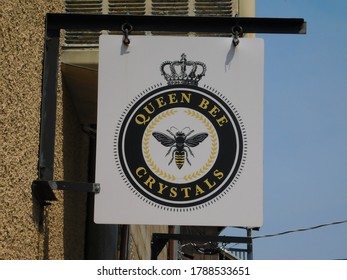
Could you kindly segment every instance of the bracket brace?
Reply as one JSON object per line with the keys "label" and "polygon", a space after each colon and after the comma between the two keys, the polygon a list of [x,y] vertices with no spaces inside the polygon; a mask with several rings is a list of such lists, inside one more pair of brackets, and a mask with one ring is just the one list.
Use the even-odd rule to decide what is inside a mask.
{"label": "bracket brace", "polygon": [[73,191],[77,192],[81,192],[100,193],[100,184],[96,183],[77,182],[59,181],[51,181],[35,180],[32,184],[32,194],[41,205],[50,205],[49,201],[56,201],[57,199],[53,191],[54,190]]}
{"label": "bracket brace", "polygon": [[[45,31],[45,49],[43,63],[42,96],[41,113],[39,154],[38,173],[38,180],[53,180],[54,168],[54,155],[57,93],[57,79],[58,73],[60,32],[62,29],[69,30],[109,30],[120,31],[121,27],[127,27],[128,33],[132,30],[141,31],[164,31],[175,32],[230,33],[238,31],[235,26],[242,27],[242,33],[259,33],[306,34],[306,22],[301,18],[250,18],[228,17],[203,17],[181,16],[152,16],[130,15],[109,15],[87,14],[71,14],[67,13],[57,14],[48,13],[46,16]],[[48,183],[48,189],[52,190]]]}

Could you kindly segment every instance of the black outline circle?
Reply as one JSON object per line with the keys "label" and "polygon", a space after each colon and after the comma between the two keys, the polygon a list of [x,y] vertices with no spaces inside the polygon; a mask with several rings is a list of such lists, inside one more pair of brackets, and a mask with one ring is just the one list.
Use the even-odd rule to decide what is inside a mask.
{"label": "black outline circle", "polygon": [[[127,108],[126,112],[123,113],[124,118],[120,120],[121,123],[119,128],[116,132],[115,141],[119,156],[116,155],[116,161],[119,160],[120,164],[119,168],[129,188],[137,191],[137,196],[142,197],[143,200],[152,205],[166,209],[177,208],[185,208],[201,206],[212,203],[232,187],[234,182],[238,179],[238,175],[245,160],[245,145],[246,147],[245,135],[243,125],[240,125],[240,117],[235,108],[232,109],[231,103],[223,97],[221,97],[213,93],[209,87],[208,89],[194,86],[171,85],[153,89],[149,92],[133,101],[133,104]],[[128,174],[128,170],[125,161],[126,161],[122,146],[123,137],[127,132],[123,131],[128,124],[129,120],[133,113],[139,110],[139,105],[156,97],[158,93],[163,92],[163,94],[167,93],[167,90],[174,92],[178,90],[183,91],[183,90],[190,91],[194,94],[199,91],[203,93],[211,99],[216,101],[223,106],[223,110],[227,111],[233,121],[235,138],[237,137],[239,145],[238,151],[235,151],[235,158],[232,160],[231,169],[226,171],[230,172],[237,156],[236,164],[231,175],[229,173],[225,175],[228,179],[222,181],[221,185],[215,190],[208,193],[205,198],[200,199],[186,202],[169,202],[164,198],[159,200],[159,196],[150,195],[145,191],[141,181],[134,181],[131,175]],[[202,114],[208,119],[213,123],[213,118],[207,114]],[[221,148],[214,164],[215,166],[219,160],[221,152]],[[188,103],[186,107],[197,111],[195,107]],[[147,170],[152,177],[157,177],[151,170]],[[146,163],[141,152],[141,159],[146,165]],[[158,111],[157,115],[164,111]],[[152,119],[154,119],[156,115],[152,115]],[[189,183],[193,185],[196,181]],[[214,170],[213,166],[210,170]]]}

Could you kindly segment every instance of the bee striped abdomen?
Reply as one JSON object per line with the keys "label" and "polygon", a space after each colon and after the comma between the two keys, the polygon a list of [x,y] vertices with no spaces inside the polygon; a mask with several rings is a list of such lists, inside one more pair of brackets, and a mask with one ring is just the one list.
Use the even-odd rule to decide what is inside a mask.
{"label": "bee striped abdomen", "polygon": [[183,151],[176,151],[175,154],[175,161],[178,168],[181,169],[184,164],[185,160],[185,152]]}

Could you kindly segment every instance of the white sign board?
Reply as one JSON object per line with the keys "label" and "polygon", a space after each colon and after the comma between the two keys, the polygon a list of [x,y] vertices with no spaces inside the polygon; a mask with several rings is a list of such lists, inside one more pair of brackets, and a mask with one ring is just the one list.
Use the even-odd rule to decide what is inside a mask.
{"label": "white sign board", "polygon": [[95,222],[110,224],[156,224],[261,227],[263,218],[263,65],[264,55],[262,39],[242,39],[236,48],[232,43],[232,38],[153,36],[132,36],[130,46],[124,46],[122,36],[104,36],[100,38],[96,174],[96,182],[100,183],[101,191],[95,195]]}

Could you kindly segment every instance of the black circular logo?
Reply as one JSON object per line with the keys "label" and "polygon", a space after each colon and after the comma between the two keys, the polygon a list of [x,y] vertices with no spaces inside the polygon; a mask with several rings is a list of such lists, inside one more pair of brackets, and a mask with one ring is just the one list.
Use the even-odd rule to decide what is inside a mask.
{"label": "black circular logo", "polygon": [[242,171],[245,160],[247,147],[244,127],[239,114],[232,104],[218,92],[208,87],[202,88],[194,85],[171,84],[167,86],[153,88],[145,92],[132,102],[124,112],[115,134],[115,157],[118,168],[131,191],[140,198],[151,205],[171,211],[188,211],[203,207],[212,203],[221,198],[234,186]]}

